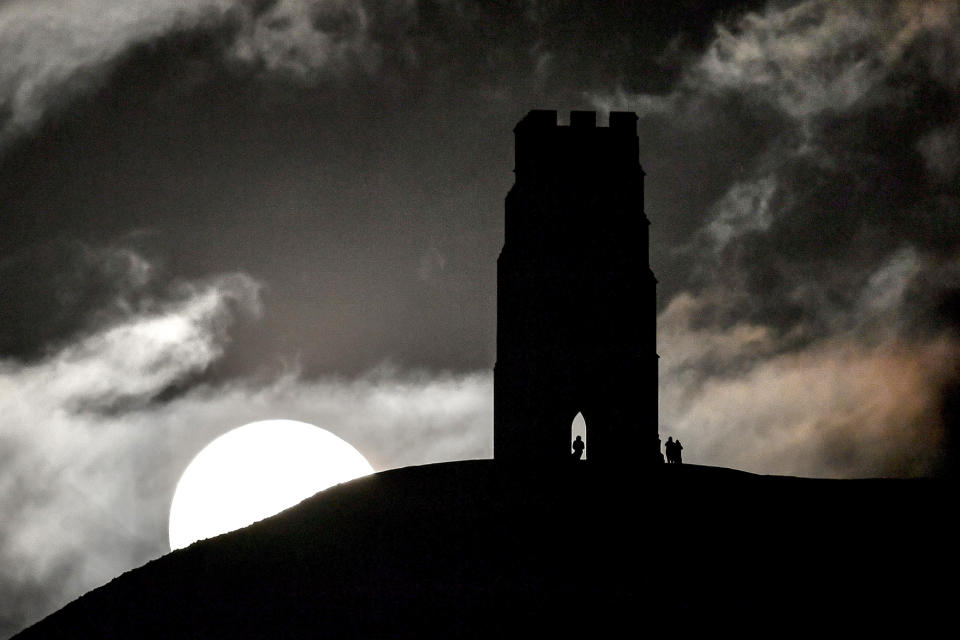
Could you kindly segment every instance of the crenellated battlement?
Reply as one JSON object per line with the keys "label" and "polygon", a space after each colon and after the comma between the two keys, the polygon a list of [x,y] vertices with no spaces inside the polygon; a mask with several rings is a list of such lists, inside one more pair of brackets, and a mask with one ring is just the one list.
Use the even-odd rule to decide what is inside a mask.
{"label": "crenellated battlement", "polygon": [[569,172],[584,173],[621,172],[625,170],[638,170],[643,174],[638,161],[639,143],[637,132],[637,115],[631,112],[610,112],[608,127],[597,126],[597,113],[593,111],[570,111],[569,125],[559,125],[557,110],[532,110],[515,126],[515,171],[519,180],[535,179],[539,176],[551,175],[561,177]]}
{"label": "crenellated battlement", "polygon": [[542,131],[552,129],[606,129],[636,135],[636,125],[638,118],[634,112],[613,111],[609,113],[609,127],[597,127],[597,115],[595,111],[572,110],[570,114],[569,125],[558,125],[558,110],[531,110],[514,128],[515,132],[533,130]]}

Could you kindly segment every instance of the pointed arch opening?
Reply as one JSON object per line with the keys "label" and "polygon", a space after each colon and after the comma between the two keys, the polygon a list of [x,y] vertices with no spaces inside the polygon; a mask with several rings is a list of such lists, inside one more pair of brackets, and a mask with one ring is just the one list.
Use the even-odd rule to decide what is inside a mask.
{"label": "pointed arch opening", "polygon": [[571,422],[571,433],[570,438],[571,446],[579,435],[584,445],[583,454],[580,458],[582,460],[586,460],[588,456],[588,445],[586,421],[582,413],[578,412]]}

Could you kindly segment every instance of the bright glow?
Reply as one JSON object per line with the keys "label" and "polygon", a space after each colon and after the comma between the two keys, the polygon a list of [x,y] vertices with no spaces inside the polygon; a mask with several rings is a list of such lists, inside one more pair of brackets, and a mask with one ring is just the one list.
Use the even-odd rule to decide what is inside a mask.
{"label": "bright glow", "polygon": [[178,483],[170,509],[169,538],[171,549],[183,548],[198,540],[235,530],[275,514],[326,488],[374,472],[367,460],[348,443],[329,432],[309,424],[290,420],[265,420],[244,425],[217,438],[200,451],[187,467]]}

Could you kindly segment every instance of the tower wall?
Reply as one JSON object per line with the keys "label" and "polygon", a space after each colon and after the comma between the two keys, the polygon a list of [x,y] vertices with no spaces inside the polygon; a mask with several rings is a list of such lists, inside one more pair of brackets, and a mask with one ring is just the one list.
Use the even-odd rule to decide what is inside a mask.
{"label": "tower wall", "polygon": [[594,112],[572,112],[569,126],[558,126],[556,111],[531,111],[515,128],[515,182],[505,201],[505,242],[498,261],[497,356],[494,380],[494,452],[496,459],[550,462],[569,458],[571,422],[579,411],[587,424],[587,457],[601,464],[631,463],[658,455],[657,424],[656,281],[649,267],[649,222],[644,212],[643,171],[638,159],[637,117],[632,113],[611,112],[609,127],[597,127]]}

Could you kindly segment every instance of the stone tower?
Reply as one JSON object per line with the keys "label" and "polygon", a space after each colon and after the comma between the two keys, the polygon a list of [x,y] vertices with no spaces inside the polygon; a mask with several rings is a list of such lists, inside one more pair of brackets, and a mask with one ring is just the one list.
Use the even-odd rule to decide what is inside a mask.
{"label": "stone tower", "polygon": [[497,359],[494,380],[494,455],[497,460],[550,463],[568,460],[571,449],[571,423],[579,411],[586,422],[587,456],[593,464],[616,466],[646,460],[659,462],[658,435],[656,324],[656,280],[649,266],[649,223],[644,211],[644,173],[638,159],[637,116],[629,112],[612,112],[608,127],[597,127],[595,112],[572,111],[569,126],[557,126],[557,111],[532,110],[515,127],[515,182],[505,200],[505,241],[498,262]]}

